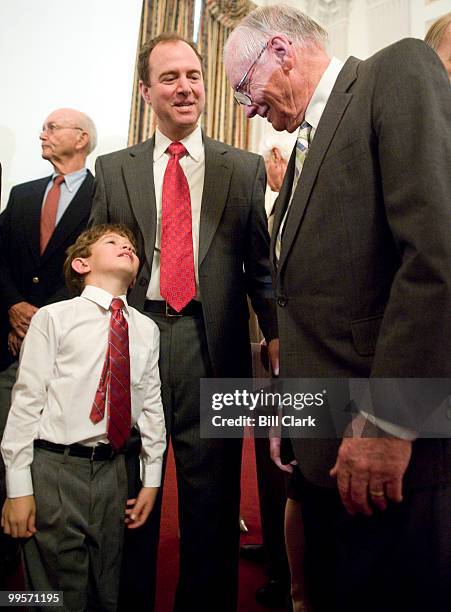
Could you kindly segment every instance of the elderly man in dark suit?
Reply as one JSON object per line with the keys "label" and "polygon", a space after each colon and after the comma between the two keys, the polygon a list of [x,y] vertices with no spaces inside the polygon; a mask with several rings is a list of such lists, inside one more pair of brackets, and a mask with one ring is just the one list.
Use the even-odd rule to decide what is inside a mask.
{"label": "elderly man in dark suit", "polygon": [[[139,60],[140,89],[144,100],[151,105],[157,117],[157,129],[154,137],[143,143],[98,159],[96,166],[96,185],[91,222],[122,221],[131,227],[137,238],[142,266],[129,298],[131,304],[153,318],[160,328],[160,369],[167,430],[171,436],[177,471],[180,531],[180,572],[175,604],[175,610],[232,611],[236,608],[238,559],[241,439],[201,439],[200,434],[199,401],[199,379],[205,377],[234,377],[251,376],[251,357],[248,326],[248,293],[272,353],[277,349],[275,312],[269,267],[269,244],[264,207],[265,176],[263,159],[206,137],[197,125],[205,100],[201,60],[194,46],[175,34],[165,34],[147,43],[142,49]],[[136,535],[136,547],[130,548],[126,540],[124,563],[133,567],[135,576],[134,592],[124,597],[123,606],[132,599],[135,609],[149,610],[149,570],[142,566],[152,561],[136,553],[139,544],[150,558],[150,544],[144,532]]]}
{"label": "elderly man in dark suit", "polygon": [[[76,109],[62,108],[51,113],[44,122],[40,136],[43,158],[53,165],[53,175],[14,186],[11,192],[6,208],[0,216],[0,298],[2,313],[8,329],[7,341],[12,363],[0,375],[0,432],[2,436],[11,401],[11,390],[15,381],[19,351],[33,315],[39,307],[70,297],[64,281],[63,266],[66,250],[86,227],[91,207],[94,181],[93,176],[85,166],[87,156],[95,148],[97,138],[95,125],[88,116]],[[2,504],[5,493],[4,488],[1,492]],[[4,472],[2,459],[0,472]]]}
{"label": "elderly man in dark suit", "polygon": [[[242,21],[230,36],[225,49],[225,67],[237,101],[243,104],[248,117],[265,116],[277,130],[300,131],[281,191],[273,230],[271,256],[275,281],[281,348],[281,375],[285,377],[326,377],[447,378],[451,372],[451,207],[451,92],[447,75],[436,54],[421,41],[409,39],[396,43],[363,62],[351,56],[344,65],[325,51],[326,32],[300,11],[283,6],[259,8]],[[451,501],[451,446],[448,439],[418,439],[417,426],[429,413],[397,409],[389,400],[375,416],[360,406],[356,424],[366,433],[372,426],[374,437],[345,437],[342,441],[293,439],[292,444],[303,477],[302,506],[306,537],[307,570],[317,610],[413,611],[450,609],[450,582],[451,540],[449,516]]]}

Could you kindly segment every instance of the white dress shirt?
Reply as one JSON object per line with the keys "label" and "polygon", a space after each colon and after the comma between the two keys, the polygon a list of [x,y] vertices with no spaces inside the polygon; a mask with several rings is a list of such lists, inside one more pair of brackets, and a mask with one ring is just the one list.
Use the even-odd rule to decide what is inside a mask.
{"label": "white dress shirt", "polygon": [[[339,74],[344,64],[334,56],[330,62],[313,93],[312,97],[306,109],[304,119],[311,127],[309,139],[309,147],[311,144],[320,120]],[[282,244],[283,236],[283,232],[294,193],[296,190],[298,182],[294,180],[293,183],[289,202],[278,230],[278,245]],[[277,246],[276,250],[277,258],[279,254]],[[302,129],[300,126],[298,138]]]}
{"label": "white dress shirt", "polygon": [[305,112],[305,119],[312,127],[310,138],[310,143],[314,136],[320,120],[332,91],[339,74],[343,67],[344,63],[334,57],[333,57],[321,78],[314,92]]}
{"label": "white dress shirt", "polygon": [[[94,286],[87,286],[80,297],[42,307],[34,315],[23,343],[17,378],[12,394],[12,404],[1,446],[2,453],[6,468],[7,497],[16,497],[33,494],[33,489],[30,468],[33,458],[33,441],[37,438],[64,445],[76,443],[92,445],[106,441],[107,415],[98,423],[93,423],[89,418],[107,351],[110,315],[109,307],[114,296]],[[142,439],[141,461],[143,486],[160,486],[162,459],[166,441],[158,365],[159,351],[159,331],[155,323],[127,304],[125,296],[119,296],[125,304],[124,315],[128,323],[129,335],[131,379],[131,421],[138,426]]]}
{"label": "white dress shirt", "polygon": [[[204,183],[205,167],[205,155],[201,129],[197,127],[194,131],[181,141],[188,153],[179,160],[188,182],[190,194],[192,215],[192,228],[194,263],[196,282],[196,299],[200,299],[199,292],[198,260],[199,246],[199,235],[201,204]],[[170,157],[166,151],[172,141],[163,134],[157,128],[155,134],[154,158],[153,162],[155,193],[157,216],[156,236],[151,275],[147,296],[148,300],[163,300],[160,291],[160,253],[162,209],[162,191],[164,174]]]}

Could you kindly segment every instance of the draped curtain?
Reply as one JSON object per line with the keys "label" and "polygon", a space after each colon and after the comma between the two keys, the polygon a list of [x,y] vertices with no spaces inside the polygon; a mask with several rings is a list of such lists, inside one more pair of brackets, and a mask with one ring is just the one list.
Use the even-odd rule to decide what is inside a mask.
{"label": "draped curtain", "polygon": [[[202,4],[198,48],[203,57],[203,65],[206,95],[206,106],[202,119],[202,126],[208,136],[247,150],[250,140],[249,123],[245,118],[244,112],[234,101],[233,92],[226,78],[222,60],[222,54],[225,41],[232,30],[255,6],[250,0],[203,0]],[[145,41],[165,31],[174,31],[191,40],[193,36],[194,0],[144,0],[138,44],[138,50]],[[156,122],[153,111],[140,97],[138,79],[136,74],[134,84],[129,135],[129,145],[146,140],[154,131]]]}

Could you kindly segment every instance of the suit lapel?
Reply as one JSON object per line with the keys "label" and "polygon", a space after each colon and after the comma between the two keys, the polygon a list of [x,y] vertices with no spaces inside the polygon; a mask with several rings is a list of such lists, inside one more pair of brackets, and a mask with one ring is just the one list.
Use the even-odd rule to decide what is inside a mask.
{"label": "suit lapel", "polygon": [[[302,170],[293,198],[284,229],[281,254],[278,266],[278,272],[282,269],[302,221],[314,184],[322,162],[346,109],[352,98],[352,94],[348,93],[348,89],[355,79],[359,60],[351,57],[347,60],[340,73],[332,91],[321,118]],[[289,199],[289,193],[285,192],[285,210]],[[294,169],[293,155],[290,161],[292,173]],[[280,225],[281,218],[279,216],[277,229]],[[292,174],[288,187],[292,184]]]}
{"label": "suit lapel", "polygon": [[201,207],[199,238],[199,268],[206,255],[218,226],[227,200],[232,172],[232,162],[228,159],[227,152],[227,148],[219,142],[204,136],[205,156],[205,170],[204,183]]}
{"label": "suit lapel", "polygon": [[156,236],[157,217],[153,168],[153,156],[155,136],[130,150],[129,155],[125,160],[123,164],[124,179],[128,190],[131,206],[140,228],[144,241],[144,246],[147,260],[150,266],[153,258]]}
{"label": "suit lapel", "polygon": [[88,169],[86,177],[61,218],[54,231],[51,237],[47,247],[42,257],[41,262],[45,262],[67,239],[73,231],[82,224],[83,220],[87,222],[91,208],[94,183],[93,176]]}
{"label": "suit lapel", "polygon": [[51,175],[33,183],[30,193],[23,200],[23,219],[25,231],[25,238],[28,242],[31,253],[36,265],[40,262],[40,222],[41,210],[45,191],[48,184],[51,179]]}

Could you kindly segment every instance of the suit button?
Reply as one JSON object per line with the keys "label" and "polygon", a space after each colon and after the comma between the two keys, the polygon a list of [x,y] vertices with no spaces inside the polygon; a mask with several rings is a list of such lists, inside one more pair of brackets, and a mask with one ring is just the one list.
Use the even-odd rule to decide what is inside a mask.
{"label": "suit button", "polygon": [[148,285],[149,282],[147,278],[143,277],[139,280],[139,284],[140,286],[144,286]]}
{"label": "suit button", "polygon": [[288,298],[285,296],[279,296],[277,300],[277,304],[281,307],[285,307],[288,301]]}
{"label": "suit button", "polygon": [[39,277],[36,276],[32,278],[32,282],[35,284],[38,284],[40,281]]}

